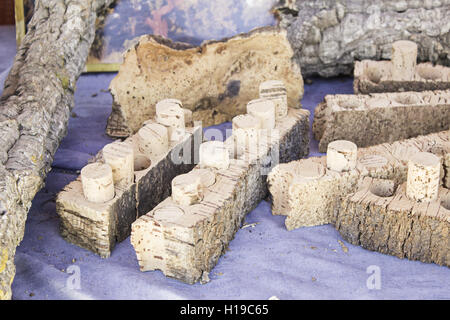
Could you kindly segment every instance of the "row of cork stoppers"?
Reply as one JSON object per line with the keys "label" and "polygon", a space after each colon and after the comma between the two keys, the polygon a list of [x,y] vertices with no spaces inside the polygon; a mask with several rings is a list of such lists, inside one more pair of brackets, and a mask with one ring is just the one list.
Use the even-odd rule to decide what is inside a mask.
{"label": "row of cork stoppers", "polygon": [[283,82],[278,80],[270,80],[260,84],[259,89],[259,99],[249,101],[246,109],[248,113],[236,116],[232,120],[232,131],[234,147],[233,153],[240,154],[244,150],[250,150],[253,148],[257,148],[262,138],[267,136],[275,127],[276,120],[280,120],[288,114],[287,95],[287,91]]}
{"label": "row of cork stoppers", "polygon": [[170,142],[178,141],[185,136],[185,131],[186,123],[192,123],[192,111],[182,108],[182,104],[179,100],[173,99],[166,99],[157,103],[156,108],[156,123],[152,120],[145,122],[143,126],[134,137],[133,144],[122,142],[114,142],[107,145],[102,150],[104,163],[95,163],[85,166],[81,171],[81,178],[83,193],[86,199],[91,202],[98,203],[103,203],[109,201],[114,198],[115,194],[114,187],[121,186],[126,187],[134,182],[134,172],[147,168],[151,165],[151,160],[164,154],[169,150]]}
{"label": "row of cork stoppers", "polygon": [[[409,199],[419,202],[427,202],[437,200],[439,191],[441,168],[441,158],[431,153],[425,152],[418,152],[409,159],[408,166],[406,188],[406,194]],[[356,168],[357,160],[357,146],[352,142],[344,140],[338,140],[328,144],[326,159],[327,169],[338,172],[343,172],[352,170]],[[314,163],[303,170],[306,172],[299,172],[303,176],[311,176],[311,172],[323,172],[320,163]],[[320,178],[320,175],[315,176]]]}
{"label": "row of cork stoppers", "polygon": [[[271,80],[261,83],[259,88],[260,98],[250,101],[247,105],[247,114],[237,116],[233,118],[232,123],[233,135],[236,145],[248,146],[257,143],[261,131],[266,132],[270,132],[275,126],[275,121],[284,117],[288,114],[286,89],[282,81]],[[209,141],[201,144],[199,150],[199,168],[192,171],[186,174],[179,175],[172,180],[172,200],[179,205],[192,205],[202,201],[204,189],[215,183],[215,173],[212,169],[222,170],[228,168],[230,164],[230,151],[223,141]]]}

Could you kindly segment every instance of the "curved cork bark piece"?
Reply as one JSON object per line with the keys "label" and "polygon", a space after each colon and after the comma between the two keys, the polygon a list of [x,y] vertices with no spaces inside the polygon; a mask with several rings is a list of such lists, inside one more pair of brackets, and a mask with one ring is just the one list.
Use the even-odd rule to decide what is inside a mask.
{"label": "curved cork bark piece", "polygon": [[450,68],[445,66],[435,65],[435,66],[430,63],[421,63],[414,67],[412,78],[407,80],[397,80],[393,78],[392,71],[392,62],[388,61],[378,61],[365,60],[355,62],[354,77],[354,93],[359,94],[413,91],[417,92],[435,90],[446,90],[450,89]]}
{"label": "curved cork bark piece", "polygon": [[299,102],[303,94],[303,82],[299,66],[292,60],[293,52],[287,38],[285,30],[272,27],[258,28],[247,34],[243,34],[224,40],[207,42],[198,47],[193,47],[150,35],[141,37],[137,45],[129,49],[126,53],[118,74],[111,83],[110,90],[113,97],[113,109],[108,121],[107,134],[114,137],[125,137],[136,132],[145,120],[154,117],[156,103],[162,99],[173,97],[183,101],[184,107],[192,111],[193,120],[201,120],[204,127],[229,121],[235,116],[246,112],[246,103],[259,95],[259,83],[271,79],[279,79],[284,82],[289,98],[288,103],[289,107],[300,107]]}
{"label": "curved cork bark piece", "polygon": [[[131,242],[135,250],[141,271],[160,270],[166,275],[191,284],[196,282],[209,273],[216,264],[221,255],[225,253],[229,243],[239,229],[246,214],[253,210],[267,194],[266,171],[271,164],[267,161],[268,157],[274,162],[278,156],[281,163],[307,156],[309,149],[308,118],[309,114],[308,110],[290,109],[287,116],[276,121],[277,134],[273,130],[270,134],[271,139],[261,142],[259,151],[253,153],[249,147],[238,159],[221,160],[226,166],[216,165],[219,159],[211,166],[197,167],[191,172],[196,175],[199,169],[214,172],[215,182],[204,182],[202,200],[189,206],[177,204],[170,196],[151,211],[134,222],[132,228]],[[232,143],[233,135],[223,145]]]}
{"label": "curved cork bark piece", "polygon": [[97,11],[110,4],[110,0],[42,0],[37,2],[33,16],[28,26],[28,31],[19,48],[9,75],[5,82],[5,87],[0,102],[0,139],[1,143],[0,158],[0,299],[11,299],[11,284],[15,275],[14,258],[16,247],[23,238],[26,217],[32,200],[42,185],[60,141],[66,133],[66,127],[70,112],[74,104],[73,94],[77,79],[84,68],[89,49],[94,39]]}

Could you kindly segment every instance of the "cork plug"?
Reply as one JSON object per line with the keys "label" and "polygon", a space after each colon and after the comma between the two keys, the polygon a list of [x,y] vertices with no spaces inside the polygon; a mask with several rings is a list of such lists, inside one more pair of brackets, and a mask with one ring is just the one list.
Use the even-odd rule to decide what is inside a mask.
{"label": "cork plug", "polygon": [[91,202],[98,203],[103,203],[108,201],[114,198],[115,193],[114,188],[113,176],[111,167],[107,164],[101,164],[103,163],[98,163],[87,164],[81,171],[81,178],[83,193],[86,199]]}
{"label": "cork plug", "polygon": [[416,67],[417,55],[418,47],[417,49],[417,44],[411,41],[401,40],[393,43],[392,48],[392,55],[391,59],[392,65],[392,76],[393,80],[400,81],[405,81],[412,80],[414,76]]}
{"label": "cork plug", "polygon": [[265,98],[272,101],[275,105],[275,115],[276,119],[280,119],[286,116],[288,111],[287,98],[287,91],[285,86],[283,82],[278,80],[270,80],[264,82],[260,84],[259,89],[259,94],[260,98]]}
{"label": "cork plug", "polygon": [[229,156],[229,152],[223,142],[219,141],[209,141],[201,144],[199,149],[200,167],[205,168],[209,167],[219,169],[228,169],[230,162]]}
{"label": "cork plug", "polygon": [[137,145],[138,152],[151,157],[156,157],[166,153],[169,148],[169,136],[168,129],[164,126],[160,124],[156,123],[149,123],[141,128],[136,135]]}
{"label": "cork plug", "polygon": [[440,158],[431,153],[423,152],[419,152],[412,156],[408,162],[408,167],[406,191],[408,198],[420,202],[429,202],[437,199],[439,188],[441,164]]}
{"label": "cork plug", "polygon": [[200,202],[202,198],[202,187],[201,180],[200,176],[196,175],[191,172],[191,173],[184,174],[176,176],[172,181],[172,197],[173,201],[180,205],[188,206]]}
{"label": "cork plug", "polygon": [[337,140],[328,144],[327,153],[327,168],[331,170],[339,172],[343,172],[352,170],[356,167],[357,153],[357,146],[353,142],[344,140]]}
{"label": "cork plug", "polygon": [[261,126],[261,123],[259,119],[249,114],[242,115],[238,115],[232,119],[232,133],[234,140],[236,151],[235,149],[236,154],[242,154],[243,150],[248,150],[253,148],[257,148],[258,145]]}
{"label": "cork plug", "polygon": [[247,113],[252,116],[258,119],[261,124],[261,128],[270,131],[275,127],[275,105],[273,101],[264,98],[260,99],[251,100],[247,105]]}
{"label": "cork plug", "polygon": [[132,145],[125,143],[121,142],[117,143],[111,143],[105,146],[102,151],[104,162],[111,167],[113,176],[114,185],[119,186],[119,185],[124,186],[131,185],[134,181],[134,151]]}
{"label": "cork plug", "polygon": [[164,125],[168,129],[169,141],[177,141],[181,139],[185,134],[185,113],[183,109],[179,100],[173,99],[166,99],[161,101],[156,104],[156,121],[160,124]]}

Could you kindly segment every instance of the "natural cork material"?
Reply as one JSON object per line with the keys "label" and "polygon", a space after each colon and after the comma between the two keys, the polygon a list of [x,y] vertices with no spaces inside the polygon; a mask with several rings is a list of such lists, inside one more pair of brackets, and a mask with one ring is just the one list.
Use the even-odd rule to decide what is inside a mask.
{"label": "natural cork material", "polygon": [[342,94],[325,96],[324,100],[315,108],[313,127],[314,136],[319,142],[319,152],[326,152],[329,143],[336,140],[348,140],[353,142],[360,148],[387,142],[392,142],[417,136],[450,129],[450,91],[428,91],[421,92],[384,93],[365,95],[348,95]]}
{"label": "natural cork material", "polygon": [[[111,158],[111,151],[132,149],[134,155],[132,180],[126,184],[122,183],[115,186],[115,196],[107,202],[95,203],[85,198],[82,191],[80,179],[75,180],[66,186],[58,195],[56,203],[57,212],[61,219],[60,230],[62,237],[72,243],[92,251],[104,258],[109,257],[116,243],[122,241],[130,235],[132,223],[141,215],[149,211],[170,194],[172,179],[180,174],[188,172],[195,166],[194,162],[198,157],[198,148],[202,139],[202,127],[186,127],[186,134],[178,141],[169,142],[166,128],[149,120],[146,125],[135,135],[122,142],[115,142],[107,146],[93,159],[94,163],[87,166],[100,166]],[[118,164],[120,160],[114,152],[114,163]],[[127,172],[128,168],[124,166],[118,168]],[[117,176],[122,178],[122,172],[117,170]]]}
{"label": "natural cork material", "polygon": [[[203,199],[198,203],[185,206],[174,201],[173,195],[162,202],[153,210],[138,219],[132,226],[131,242],[136,252],[141,271],[160,270],[167,276],[189,283],[196,283],[213,268],[241,225],[246,214],[253,210],[267,194],[267,189],[265,167],[269,165],[267,161],[268,157],[274,161],[276,155],[282,163],[307,156],[309,150],[308,131],[308,110],[290,109],[288,115],[276,122],[275,130],[279,130],[279,135],[273,135],[274,139],[269,143],[262,145],[257,156],[242,154],[238,159],[230,158],[228,166],[216,166],[216,161],[203,163],[190,173],[202,176]],[[232,135],[224,145],[229,146],[234,140]],[[206,150],[206,159],[215,150]]]}
{"label": "natural cork material", "polygon": [[[194,121],[201,120],[204,127],[229,121],[235,116],[246,112],[246,103],[259,95],[259,83],[275,78],[282,80],[289,98],[287,105],[292,108],[299,107],[299,102],[303,94],[303,81],[299,66],[292,60],[293,52],[287,38],[285,30],[272,27],[267,27],[254,30],[247,34],[241,34],[229,39],[207,42],[198,47],[192,47],[185,44],[175,43],[157,36],[142,36],[137,44],[126,52],[118,74],[111,82],[110,89],[113,99],[112,113],[108,120],[107,134],[114,137],[125,137],[136,132],[147,119],[154,117],[156,103],[168,97],[173,97],[182,101],[184,108],[191,110]],[[168,73],[167,70],[176,70]]]}
{"label": "natural cork material", "polygon": [[345,240],[355,245],[359,245],[366,249],[403,258],[442,265],[450,267],[450,208],[449,204],[450,194],[449,189],[440,187],[437,198],[429,202],[418,202],[411,199],[406,195],[406,185],[402,184],[394,191],[392,187],[389,192],[378,194],[373,191],[379,188],[380,181],[366,177],[362,182],[360,187],[352,193],[343,198],[341,208],[338,212],[335,224],[337,229]]}
{"label": "natural cork material", "polygon": [[441,186],[448,177],[449,167],[443,160],[450,151],[450,130],[439,133],[396,142],[389,144],[383,144],[357,150],[357,156],[356,167],[351,170],[341,172],[327,169],[327,156],[315,157],[278,165],[268,175],[269,190],[272,196],[272,214],[287,216],[285,223],[288,230],[306,226],[334,223],[341,199],[348,194],[354,192],[362,178],[367,177],[390,179],[398,185],[406,181],[408,169],[408,163],[417,153],[424,152],[432,153],[444,163],[440,182]]}

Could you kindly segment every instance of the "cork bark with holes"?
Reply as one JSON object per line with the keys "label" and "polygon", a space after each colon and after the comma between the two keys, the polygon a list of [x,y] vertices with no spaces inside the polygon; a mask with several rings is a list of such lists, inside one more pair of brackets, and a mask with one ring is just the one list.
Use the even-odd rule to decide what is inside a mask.
{"label": "cork bark with holes", "polygon": [[28,31],[19,48],[11,70],[5,82],[5,86],[0,102],[0,217],[0,299],[11,299],[11,284],[15,275],[14,259],[15,251],[23,236],[26,217],[33,198],[42,185],[60,141],[66,133],[67,122],[74,103],[73,94],[76,82],[84,67],[89,50],[94,38],[97,12],[105,6],[111,4],[110,0],[42,0],[37,2],[33,17],[28,26]]}
{"label": "cork bark with holes", "polygon": [[394,193],[379,195],[372,189],[377,183],[371,178],[366,178],[356,192],[344,197],[337,215],[335,226],[344,239],[352,244],[361,246],[366,249],[403,258],[442,265],[450,267],[450,191],[446,188],[440,188],[438,200],[430,202],[416,202],[407,197],[405,191],[405,184],[399,186]]}
{"label": "cork bark with holes", "polygon": [[450,129],[450,91],[426,91],[420,92],[385,93],[365,95],[327,95],[322,103],[316,107],[314,116],[313,129],[314,136],[319,142],[319,152],[326,152],[328,143],[337,140],[348,140],[353,142],[360,148],[387,142],[392,142],[417,136]]}
{"label": "cork bark with holes", "polygon": [[355,62],[354,77],[354,94],[360,94],[394,92],[413,91],[418,92],[436,90],[446,90],[450,89],[450,68],[438,65],[434,66],[430,63],[423,63],[416,66],[413,78],[408,81],[393,80],[391,74],[391,61],[378,61],[364,60]]}
{"label": "cork bark with holes", "polygon": [[[450,152],[450,130],[442,132],[395,142],[391,144],[386,143],[366,148],[358,149],[356,168],[345,172],[338,172],[326,169],[326,156],[309,158],[277,165],[268,176],[268,185],[272,200],[272,214],[286,216],[285,224],[287,229],[291,230],[301,227],[335,223],[341,199],[351,193],[355,192],[363,178],[368,177],[393,180],[397,185],[406,182],[407,172],[407,163],[411,156],[419,152],[430,152],[441,158],[443,163],[442,178],[442,184],[449,179],[448,153]],[[308,164],[314,163],[322,166],[323,174],[312,179],[305,176],[304,168]]]}
{"label": "cork bark with holes", "polygon": [[[266,163],[264,155],[272,157],[277,153],[281,162],[291,161],[308,155],[309,149],[308,121],[309,111],[300,109],[290,109],[287,117],[277,120],[276,128],[280,132],[279,137],[264,146],[258,154],[245,154],[246,158],[232,159],[228,169],[212,169],[216,176],[216,183],[206,188],[202,201],[197,204],[186,206],[179,206],[169,197],[147,214],[138,219],[132,226],[131,242],[135,249],[141,271],[160,270],[167,276],[172,277],[191,284],[199,281],[203,274],[209,272],[216,264],[221,255],[225,253],[229,243],[239,229],[246,214],[255,208],[262,199],[267,196],[266,169],[270,163]],[[172,206],[171,212],[177,211],[181,214],[159,215],[160,210]]]}
{"label": "cork bark with holes", "polygon": [[[202,140],[202,128],[198,126],[186,128],[186,135],[178,141],[174,141],[170,146],[169,150],[160,155],[138,154],[139,157],[146,156],[150,163],[148,167],[139,168],[135,165],[134,182],[126,186],[115,186],[115,195],[113,199],[104,203],[92,203],[84,198],[80,178],[68,184],[58,195],[56,201],[56,210],[60,218],[60,232],[63,238],[69,242],[89,250],[105,258],[109,257],[116,244],[126,239],[131,234],[131,224],[139,217],[153,209],[160,202],[170,195],[172,179],[178,175],[190,171],[195,165],[195,161],[198,157],[198,147]],[[92,160],[92,162],[104,162],[101,150]],[[124,143],[134,145],[135,135],[126,139]]]}

